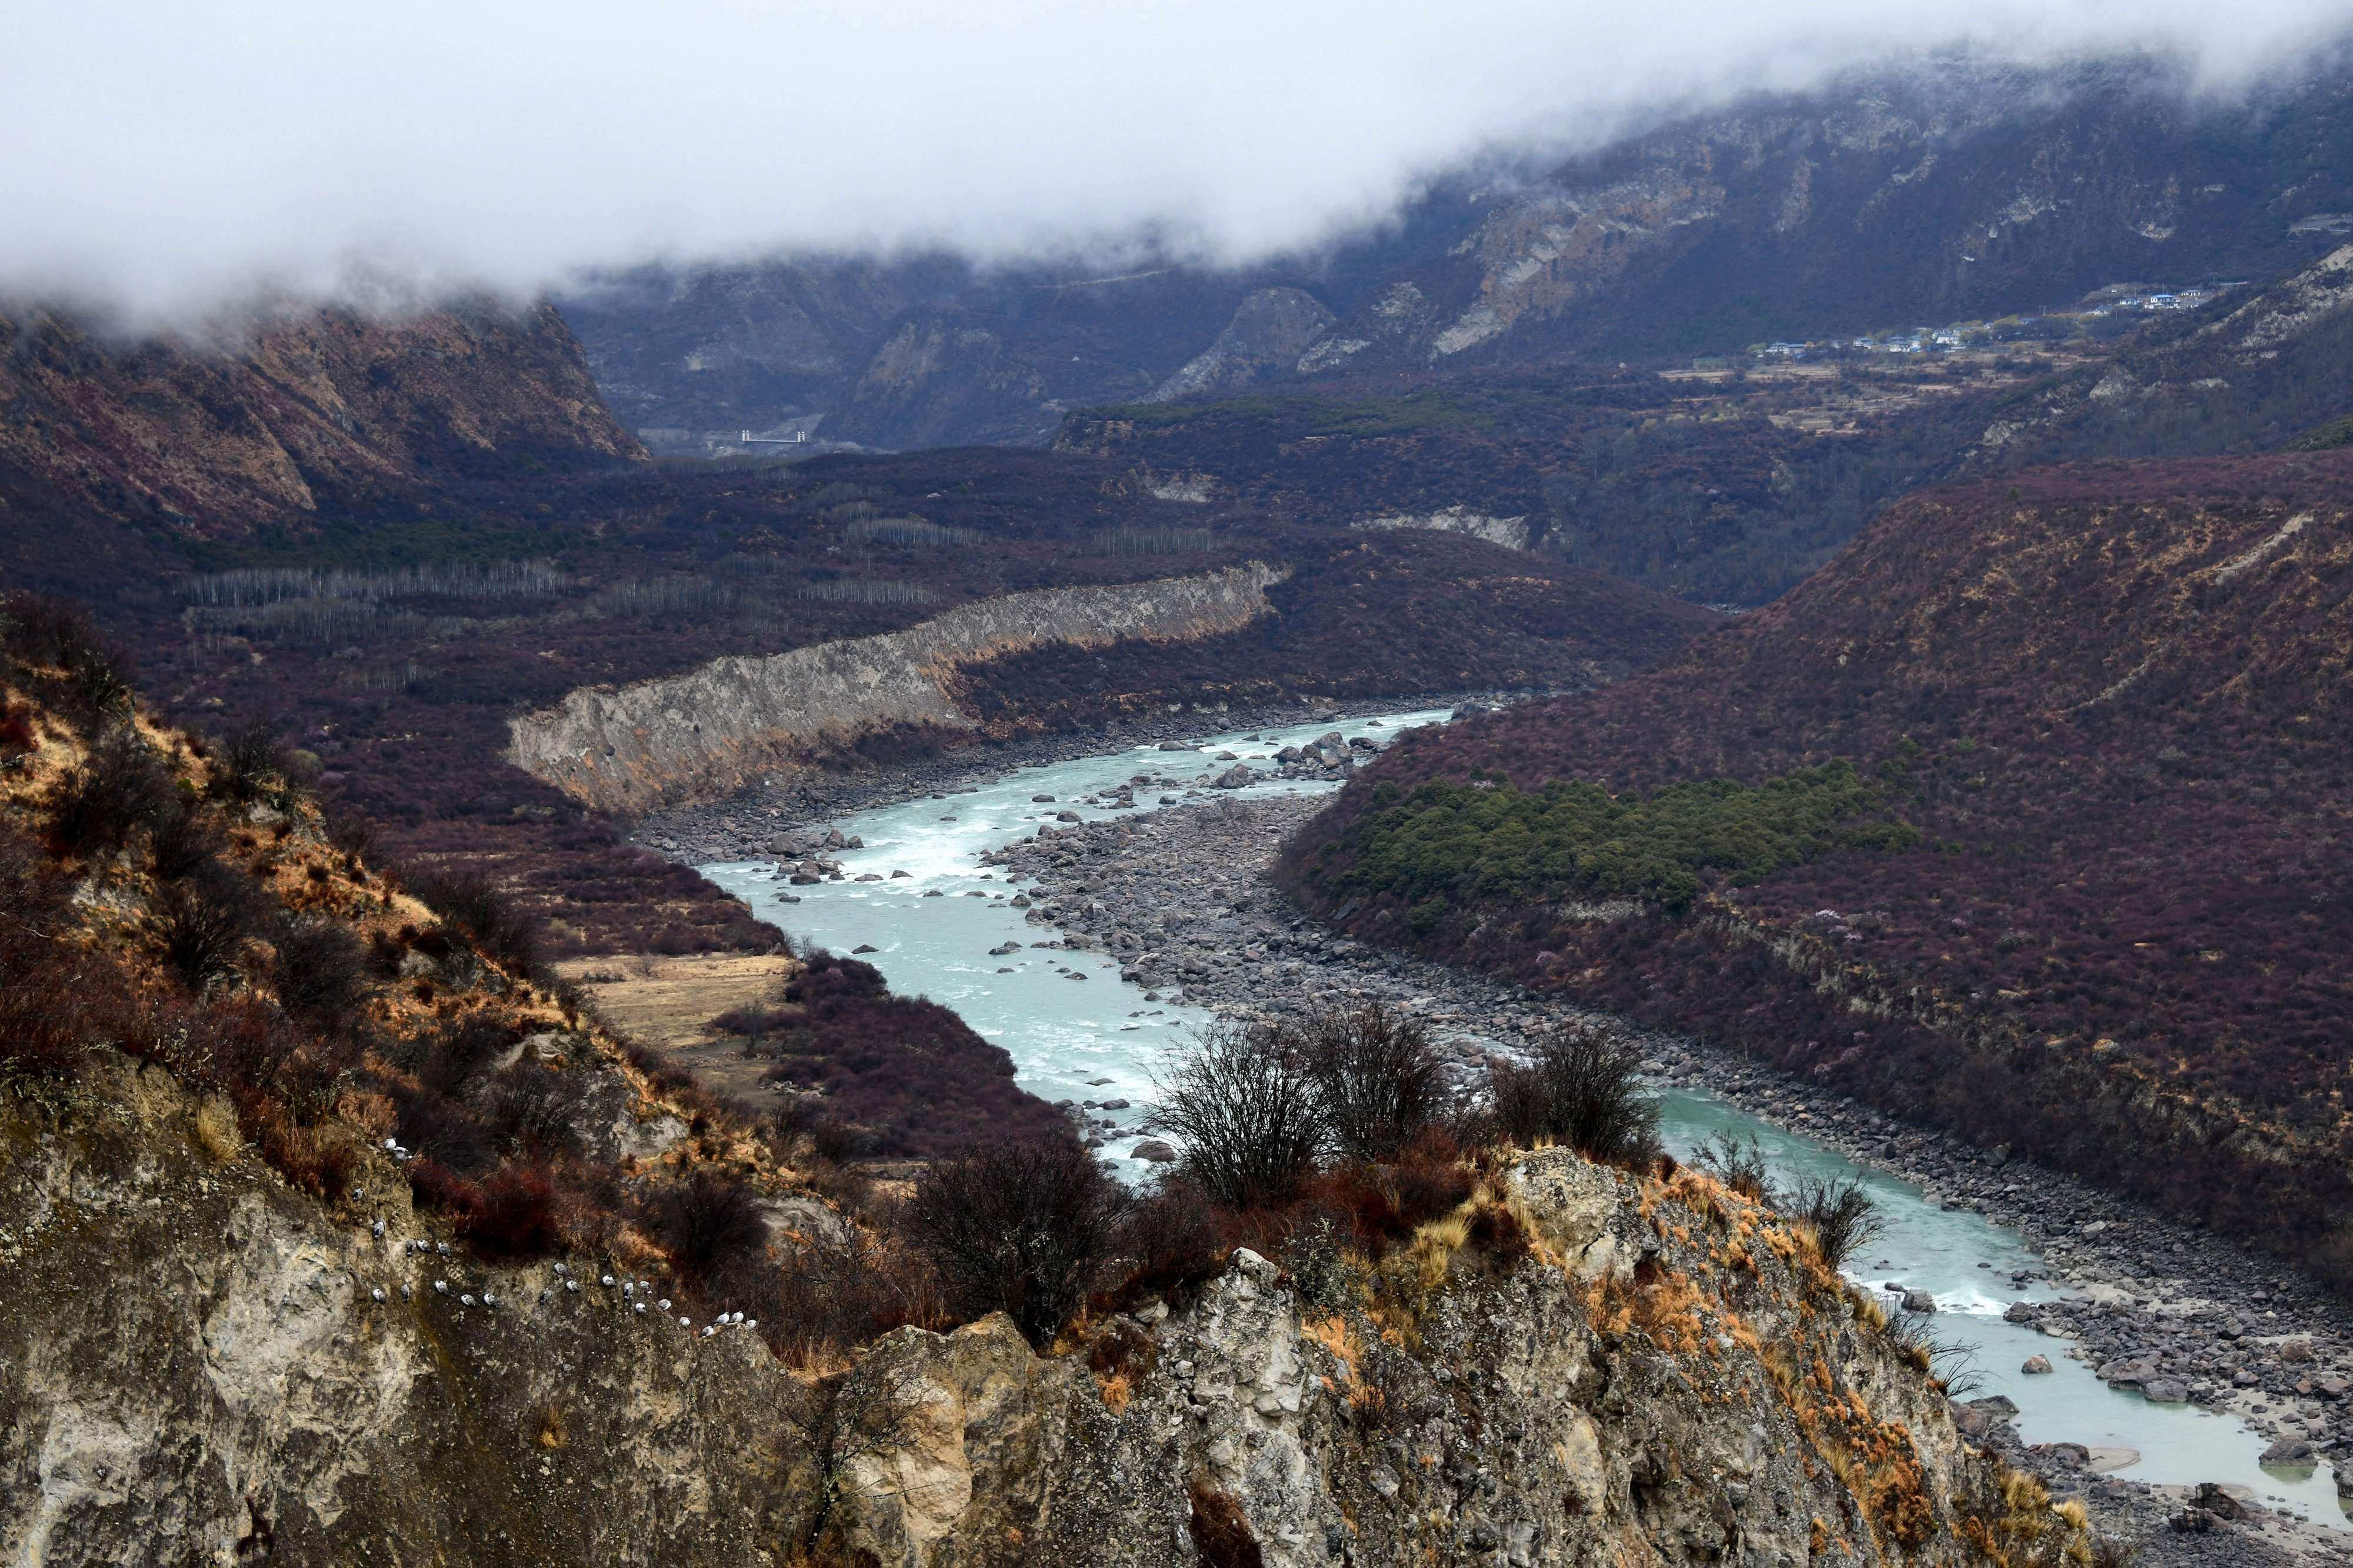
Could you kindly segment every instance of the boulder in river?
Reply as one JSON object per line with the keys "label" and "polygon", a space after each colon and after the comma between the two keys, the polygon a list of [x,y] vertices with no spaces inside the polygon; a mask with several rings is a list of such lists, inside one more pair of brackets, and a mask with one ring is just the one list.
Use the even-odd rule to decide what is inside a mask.
{"label": "boulder in river", "polygon": [[2021,1367],[2021,1374],[2051,1374],[2053,1370],[2052,1363],[2046,1356],[2036,1354],[2027,1358]]}
{"label": "boulder in river", "polygon": [[1238,763],[1214,780],[1214,787],[1224,789],[1237,789],[1246,787],[1255,783],[1258,776],[1245,765]]}
{"label": "boulder in river", "polygon": [[1911,1289],[1904,1292],[1902,1300],[1903,1308],[1906,1311],[1924,1314],[1933,1314],[1937,1310],[1934,1296],[1926,1290]]}
{"label": "boulder in river", "polygon": [[1172,1145],[1159,1139],[1147,1139],[1138,1143],[1131,1152],[1132,1158],[1151,1163],[1174,1163],[1177,1158],[1177,1153]]}

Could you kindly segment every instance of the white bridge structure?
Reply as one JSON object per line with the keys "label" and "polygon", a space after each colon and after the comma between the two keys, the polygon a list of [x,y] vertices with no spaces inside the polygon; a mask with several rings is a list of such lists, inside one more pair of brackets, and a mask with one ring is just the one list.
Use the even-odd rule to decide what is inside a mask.
{"label": "white bridge structure", "polygon": [[747,428],[740,431],[739,444],[747,446],[760,444],[787,445],[805,444],[808,438],[806,431],[795,432],[789,436],[775,437],[757,436]]}

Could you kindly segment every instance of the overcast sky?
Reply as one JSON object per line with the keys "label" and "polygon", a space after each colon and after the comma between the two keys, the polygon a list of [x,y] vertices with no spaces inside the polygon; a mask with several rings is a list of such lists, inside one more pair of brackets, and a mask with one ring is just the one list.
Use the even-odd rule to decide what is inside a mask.
{"label": "overcast sky", "polygon": [[2230,91],[2353,22],[2353,0],[685,0],[623,5],[602,0],[406,0],[362,7],[321,0],[18,0],[0,47],[0,292],[110,304],[153,319],[278,289],[314,295],[349,289],[356,272],[432,289],[471,283],[529,293],[586,267],[823,248],[947,244],[990,258],[1111,246],[1149,226],[1201,258],[1230,261],[1301,248],[1383,219],[1430,178],[1497,150],[1586,146],[1663,107],[1694,107],[1754,89],[1799,87],[1893,51],[1966,42],[2033,58],[2140,46],[2185,53],[2211,88]]}

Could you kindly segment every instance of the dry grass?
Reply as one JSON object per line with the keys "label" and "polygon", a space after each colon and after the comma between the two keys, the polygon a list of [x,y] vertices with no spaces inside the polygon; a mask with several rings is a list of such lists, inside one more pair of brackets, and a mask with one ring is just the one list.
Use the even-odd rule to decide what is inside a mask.
{"label": "dry grass", "polygon": [[791,959],[774,955],[718,954],[700,956],[571,959],[555,965],[558,975],[577,984],[592,998],[600,1015],[614,1026],[644,1045],[670,1052],[710,1043],[707,1026],[712,1019],[736,1008],[755,1006],[770,999],[778,984],[798,968]]}
{"label": "dry grass", "polygon": [[781,955],[728,954],[664,957],[651,954],[622,959],[607,957],[567,960],[555,966],[559,975],[581,985],[600,1018],[632,1041],[658,1050],[712,1094],[765,1111],[782,1105],[789,1096],[765,1079],[771,1063],[745,1057],[740,1037],[712,1035],[708,1025],[724,1013],[767,1005],[799,965]]}
{"label": "dry grass", "polygon": [[198,1145],[215,1163],[225,1164],[236,1159],[245,1147],[236,1111],[226,1099],[216,1095],[205,1100],[198,1107],[194,1117],[194,1136]]}

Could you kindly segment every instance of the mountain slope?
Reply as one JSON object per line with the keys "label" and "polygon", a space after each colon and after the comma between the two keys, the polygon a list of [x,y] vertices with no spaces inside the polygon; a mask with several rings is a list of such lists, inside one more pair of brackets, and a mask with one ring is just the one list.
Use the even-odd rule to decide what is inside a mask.
{"label": "mountain slope", "polygon": [[[0,638],[0,1548],[13,1561],[713,1564],[747,1563],[1313,1564],[1346,1542],[1364,1563],[1487,1563],[1505,1539],[1535,1560],[1710,1563],[1747,1543],[1834,1564],[1989,1565],[2011,1547],[2086,1548],[2085,1519],[1965,1439],[1930,1354],[1839,1275],[1807,1229],[1688,1169],[1596,1166],[1567,1150],[1432,1155],[1436,1223],[1391,1234],[1337,1294],[1220,1238],[1198,1204],[1155,1228],[1073,1143],[1060,1113],[1015,1091],[954,1108],[970,1131],[1084,1161],[1121,1251],[1080,1255],[1082,1310],[1049,1319],[1037,1351],[1004,1311],[971,1310],[934,1238],[896,1207],[835,1201],[856,1189],[791,1122],[757,1124],[623,1040],[536,970],[522,931],[479,890],[401,889],[319,812],[284,754],[156,726],[70,615],[13,595]],[[857,1016],[881,991],[871,968],[810,953],[771,1020],[802,1055],[1001,1054],[929,1003]]]}
{"label": "mountain slope", "polygon": [[2341,1279],[2353,1279],[2342,1041],[2353,1031],[2353,994],[2333,948],[2343,921],[2353,689],[2353,457],[2067,467],[1907,499],[1792,595],[1620,685],[1399,743],[1292,848],[1287,873],[1307,899],[1356,930],[1578,992],[1655,1023],[1719,1036],[1778,1063],[2243,1231]]}
{"label": "mountain slope", "polygon": [[739,426],[813,428],[819,437],[887,447],[1049,440],[1063,410],[1146,397],[1475,364],[1528,366],[1572,355],[1609,363],[1736,352],[1752,342],[1914,326],[2052,308],[2105,284],[2267,278],[2305,263],[2353,230],[2353,98],[2341,60],[2326,62],[2236,100],[2199,94],[2178,68],[2133,57],[2031,70],[1956,57],[1858,72],[1808,93],[1765,96],[1655,126],[1565,164],[1460,174],[1412,205],[1393,228],[1310,258],[1223,273],[1170,262],[1096,274],[1073,267],[961,271],[934,258],[878,264],[808,258],[681,273],[639,273],[563,302],[617,405],[679,451],[732,443]]}
{"label": "mountain slope", "polygon": [[158,521],[169,529],[202,538],[240,537],[265,524],[302,525],[321,514],[444,480],[642,458],[638,444],[612,422],[563,320],[546,305],[516,313],[482,302],[387,322],[333,309],[264,321],[233,344],[208,347],[166,339],[123,342],[53,313],[0,317],[0,403],[11,415],[0,426],[0,488],[40,491],[55,505],[116,520]]}

